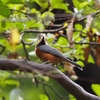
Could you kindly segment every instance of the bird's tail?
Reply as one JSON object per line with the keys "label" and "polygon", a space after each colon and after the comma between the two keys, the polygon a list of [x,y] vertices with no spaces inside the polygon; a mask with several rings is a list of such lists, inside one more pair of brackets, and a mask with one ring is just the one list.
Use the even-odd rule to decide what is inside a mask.
{"label": "bird's tail", "polygon": [[73,61],[69,58],[66,58],[67,61],[74,65],[76,65],[74,66],[81,70],[83,70],[83,69],[80,65]]}

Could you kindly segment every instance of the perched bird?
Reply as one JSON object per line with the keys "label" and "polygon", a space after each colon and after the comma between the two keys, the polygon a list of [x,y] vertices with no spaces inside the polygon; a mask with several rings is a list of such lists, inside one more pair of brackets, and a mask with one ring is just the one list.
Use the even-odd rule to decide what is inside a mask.
{"label": "perched bird", "polygon": [[41,61],[46,62],[52,63],[53,65],[57,65],[59,63],[68,62],[74,65],[80,69],[82,70],[81,66],[76,63],[68,58],[65,57],[61,52],[54,48],[48,45],[48,43],[47,43],[45,34],[40,34],[39,37],[39,39],[36,46],[35,50],[36,54],[40,59]]}

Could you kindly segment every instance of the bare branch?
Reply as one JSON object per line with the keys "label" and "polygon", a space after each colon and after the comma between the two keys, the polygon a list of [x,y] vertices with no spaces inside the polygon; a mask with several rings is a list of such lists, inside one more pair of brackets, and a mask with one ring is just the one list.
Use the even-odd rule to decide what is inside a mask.
{"label": "bare branch", "polygon": [[97,8],[100,9],[100,7],[99,0],[94,0],[94,2]]}
{"label": "bare branch", "polygon": [[26,30],[22,32],[24,33],[54,33],[64,29],[68,27],[67,26],[63,26],[61,27],[56,29],[48,30],[43,30],[43,31],[32,29]]}
{"label": "bare branch", "polygon": [[73,25],[75,21],[76,18],[74,16],[71,20],[71,24],[70,22],[67,28],[67,34],[68,40],[71,44],[72,41],[73,33],[74,28],[73,30]]}
{"label": "bare branch", "polygon": [[[100,10],[96,11],[96,12],[91,14],[92,16],[93,17],[98,14],[100,13]],[[86,16],[82,17],[84,18],[78,19],[78,23],[79,22],[86,19],[88,17]]]}
{"label": "bare branch", "polygon": [[87,22],[86,23],[86,27],[85,27],[87,31],[88,31],[92,23],[93,19],[93,17],[91,13],[90,15],[88,15],[86,20]]}
{"label": "bare branch", "polygon": [[[48,96],[49,100],[51,100],[51,99],[47,90],[46,89],[46,85],[44,84],[42,84],[43,86],[44,91],[47,96]],[[44,80],[42,78],[42,83],[43,83]]]}
{"label": "bare branch", "polygon": [[95,45],[100,45],[100,43],[94,42],[72,42],[75,44],[84,44]]}
{"label": "bare branch", "polygon": [[16,69],[25,70],[27,70],[29,72],[35,72],[40,73],[44,75],[46,75],[56,80],[56,81],[62,85],[62,87],[72,94],[78,99],[76,100],[100,100],[100,98],[87,92],[80,86],[74,82],[70,79],[64,74],[59,70],[56,68],[51,65],[53,64],[44,64],[46,65],[42,64],[38,64],[33,62],[31,62],[27,60],[18,60],[4,59],[0,59],[0,69],[3,70],[8,70],[12,71]]}

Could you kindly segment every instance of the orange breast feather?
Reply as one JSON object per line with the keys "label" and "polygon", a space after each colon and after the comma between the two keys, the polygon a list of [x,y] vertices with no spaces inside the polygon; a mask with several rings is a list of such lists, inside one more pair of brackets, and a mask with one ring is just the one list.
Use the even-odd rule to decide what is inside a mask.
{"label": "orange breast feather", "polygon": [[51,64],[52,62],[54,66],[55,65],[62,62],[62,59],[58,57],[48,53],[46,53],[42,51],[41,52],[39,48],[37,48],[36,51],[36,55],[38,56],[40,60],[44,62],[49,61]]}

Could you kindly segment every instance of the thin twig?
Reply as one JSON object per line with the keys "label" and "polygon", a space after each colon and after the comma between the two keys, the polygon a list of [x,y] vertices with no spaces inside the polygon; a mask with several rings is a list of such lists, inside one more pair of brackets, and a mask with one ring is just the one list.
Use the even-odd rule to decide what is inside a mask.
{"label": "thin twig", "polygon": [[4,51],[6,47],[1,44],[0,45],[2,47],[2,51],[1,49],[0,53],[1,55]]}
{"label": "thin twig", "polygon": [[[79,22],[86,19],[87,17],[88,16],[84,16],[83,18],[76,20]],[[96,12],[91,14],[92,16],[93,17],[99,13],[100,13],[100,10],[99,10]]]}
{"label": "thin twig", "polygon": [[27,50],[25,46],[26,46],[23,42],[22,40],[22,42],[23,48],[25,52],[25,54],[28,60],[30,61],[30,60]]}
{"label": "thin twig", "polygon": [[52,91],[54,91],[57,96],[59,96],[59,98],[64,99],[68,99],[68,97],[65,97],[61,95],[50,85],[43,82],[38,81],[38,83],[42,84],[49,87]]}
{"label": "thin twig", "polygon": [[100,45],[100,43],[94,42],[72,42],[75,44],[84,44],[95,45]]}
{"label": "thin twig", "polygon": [[35,75],[33,76],[36,84],[36,87],[38,87],[38,80],[36,76]]}
{"label": "thin twig", "polygon": [[22,32],[24,33],[54,33],[64,29],[68,27],[67,26],[63,26],[61,27],[56,29],[48,30],[43,30],[43,31],[32,29],[26,30]]}
{"label": "thin twig", "polygon": [[[46,85],[45,84],[41,84],[43,85],[43,89],[44,89],[46,95],[48,96],[49,100],[51,100],[50,96],[49,95],[49,94],[46,89]],[[42,83],[44,81],[42,78]]]}
{"label": "thin twig", "polygon": [[26,33],[22,33],[20,37],[21,37],[21,42],[26,45],[31,45],[35,42],[34,41],[30,42],[25,42],[23,38],[25,34]]}

